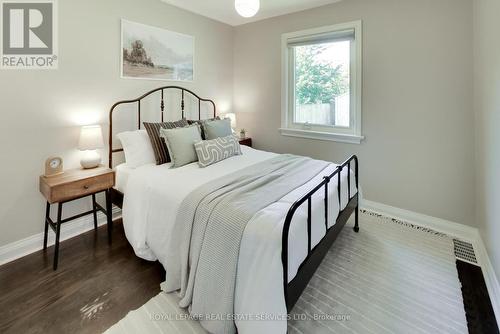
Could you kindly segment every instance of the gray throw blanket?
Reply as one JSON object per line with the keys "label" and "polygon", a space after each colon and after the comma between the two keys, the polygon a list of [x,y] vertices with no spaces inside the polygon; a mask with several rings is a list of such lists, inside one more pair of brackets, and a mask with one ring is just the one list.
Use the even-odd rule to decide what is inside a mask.
{"label": "gray throw blanket", "polygon": [[[180,290],[180,307],[191,307],[190,312],[194,315],[201,315],[201,324],[210,332],[216,334],[233,334],[236,330],[233,320],[223,318],[228,314],[234,314],[234,296],[240,245],[246,225],[257,212],[282,198],[287,194],[308,182],[327,167],[329,163],[308,158],[289,155],[280,156],[261,162],[231,174],[204,184],[188,195],[181,204],[172,233],[178,237],[171,243],[166,260],[166,282],[163,288],[168,292]],[[205,315],[216,315],[222,317],[215,319],[204,319]]]}

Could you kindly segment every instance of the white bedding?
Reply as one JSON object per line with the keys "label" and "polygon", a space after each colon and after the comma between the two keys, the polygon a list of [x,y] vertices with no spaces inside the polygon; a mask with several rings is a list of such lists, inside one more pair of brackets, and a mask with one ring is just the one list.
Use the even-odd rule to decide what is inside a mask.
{"label": "white bedding", "polygon": [[[243,155],[233,157],[202,169],[195,163],[171,170],[169,163],[161,166],[147,165],[130,171],[124,194],[123,217],[125,233],[137,256],[149,260],[158,260],[163,264],[166,254],[167,245],[174,236],[170,234],[180,204],[189,193],[205,182],[228,174],[240,169],[275,156],[277,154],[256,150],[242,145]],[[272,320],[262,321],[236,320],[239,333],[286,333],[286,309],[283,290],[281,252],[282,228],[286,214],[291,204],[320,182],[323,176],[331,174],[336,167],[332,164],[313,180],[292,192],[277,202],[258,212],[247,225],[241,242],[235,296],[235,313],[251,319],[256,317],[269,316]],[[307,212],[305,203],[296,213],[290,229],[289,244],[289,280],[293,279],[300,265],[307,255]],[[325,234],[324,215],[324,191],[318,191],[312,200],[312,241],[314,247]],[[339,211],[336,177],[329,186],[329,225],[334,224]],[[347,203],[347,170],[342,175],[342,209]],[[356,193],[354,173],[351,173],[351,197]]]}
{"label": "white bedding", "polygon": [[115,167],[115,186],[114,188],[122,193],[125,193],[127,183],[130,175],[134,170],[135,169],[130,167],[125,163],[123,163]]}

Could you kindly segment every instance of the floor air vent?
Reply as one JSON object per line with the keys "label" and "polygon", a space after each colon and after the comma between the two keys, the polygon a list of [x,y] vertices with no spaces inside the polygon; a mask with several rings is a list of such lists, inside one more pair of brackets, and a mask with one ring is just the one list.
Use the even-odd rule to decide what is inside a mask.
{"label": "floor air vent", "polygon": [[457,259],[473,264],[478,265],[473,246],[471,243],[465,242],[457,239],[453,239],[454,245],[454,252]]}

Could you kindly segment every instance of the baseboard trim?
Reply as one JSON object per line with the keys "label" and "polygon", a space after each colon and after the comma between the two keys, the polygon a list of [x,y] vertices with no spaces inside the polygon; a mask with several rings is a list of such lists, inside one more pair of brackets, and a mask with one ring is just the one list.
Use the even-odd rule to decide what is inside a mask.
{"label": "baseboard trim", "polygon": [[413,224],[432,229],[438,232],[444,233],[450,236],[472,243],[475,251],[477,260],[482,270],[485,281],[499,328],[500,328],[500,285],[479,232],[477,228],[434,217],[426,215],[363,199],[362,198],[360,205],[362,209],[407,222]]}
{"label": "baseboard trim", "polygon": [[438,218],[391,206],[363,199],[361,202],[361,208],[377,213],[411,223],[453,236],[465,241],[474,242],[477,238],[478,234],[478,230],[473,227]]}
{"label": "baseboard trim", "polygon": [[[10,262],[22,257],[40,250],[43,248],[44,232],[37,234],[0,247],[0,265]],[[63,241],[93,229],[94,226],[92,214],[64,224],[61,230],[60,240]],[[98,227],[107,223],[106,217],[102,212],[98,212]],[[50,229],[48,237],[48,246],[55,244],[55,236]],[[113,218],[116,219],[121,215],[121,210],[115,206],[113,209]]]}

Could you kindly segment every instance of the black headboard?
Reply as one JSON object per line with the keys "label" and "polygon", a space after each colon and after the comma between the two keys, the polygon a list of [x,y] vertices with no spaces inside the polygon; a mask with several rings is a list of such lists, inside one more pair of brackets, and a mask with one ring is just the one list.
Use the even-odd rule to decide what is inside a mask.
{"label": "black headboard", "polygon": [[112,162],[113,154],[118,152],[122,152],[123,148],[117,149],[113,149],[113,112],[117,106],[127,104],[137,104],[137,116],[138,114],[137,128],[141,129],[141,101],[152,94],[161,91],[160,104],[161,121],[164,122],[165,96],[164,91],[176,90],[181,92],[181,118],[185,118],[185,105],[184,100],[186,92],[198,100],[198,120],[201,120],[201,103],[204,102],[210,103],[213,107],[213,117],[216,117],[216,106],[213,100],[202,98],[190,90],[179,86],[165,86],[150,91],[135,99],[119,101],[112,106],[109,113],[109,168],[113,168]]}

